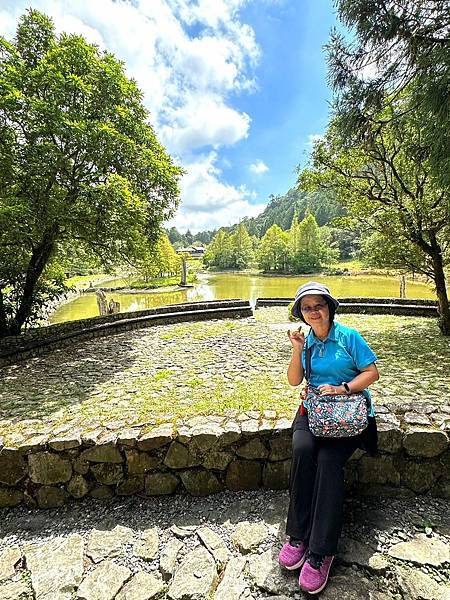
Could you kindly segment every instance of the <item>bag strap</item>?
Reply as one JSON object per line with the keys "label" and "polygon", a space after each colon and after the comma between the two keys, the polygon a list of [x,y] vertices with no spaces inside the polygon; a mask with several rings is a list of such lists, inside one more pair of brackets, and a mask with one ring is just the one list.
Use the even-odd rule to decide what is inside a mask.
{"label": "bag strap", "polygon": [[311,375],[311,348],[308,344],[305,351],[305,366],[306,370],[305,371],[305,377],[308,384],[309,384],[310,379]]}

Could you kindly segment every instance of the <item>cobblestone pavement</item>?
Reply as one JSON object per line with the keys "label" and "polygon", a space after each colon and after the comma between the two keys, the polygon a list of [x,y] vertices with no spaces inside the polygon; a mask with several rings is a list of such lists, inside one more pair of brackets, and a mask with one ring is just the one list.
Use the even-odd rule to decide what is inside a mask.
{"label": "cobblestone pavement", "polygon": [[[29,425],[35,434],[52,426],[56,427],[69,422],[76,428],[122,420],[128,425],[155,417],[162,418],[217,413],[222,413],[228,409],[249,410],[271,409],[284,414],[291,414],[298,401],[298,391],[287,384],[286,369],[290,355],[290,345],[285,331],[294,324],[286,322],[286,308],[277,307],[256,310],[255,317],[234,320],[230,319],[157,326],[88,341],[81,341],[68,348],[51,352],[47,355],[0,369],[0,434],[17,432]],[[439,335],[435,321],[423,318],[362,315],[344,315],[339,318],[343,323],[358,328],[379,355],[380,380],[372,388],[376,403],[417,401],[423,399],[446,403],[450,398],[450,348],[447,339]],[[412,372],[414,383],[411,387]]]}
{"label": "cobblestone pavement", "polygon": [[[58,509],[36,512],[21,508],[0,511],[0,599],[5,600],[113,600],[146,600],[152,598],[188,599],[193,598],[256,600],[306,597],[297,586],[298,572],[285,572],[278,566],[277,555],[283,541],[288,492],[258,491],[233,493],[228,492],[202,498],[183,496],[150,499],[137,497],[120,498],[107,502],[89,499]],[[358,498],[347,498],[344,532],[329,584],[321,598],[328,600],[445,600],[450,599],[449,572],[450,513],[445,501],[426,497],[389,499]]]}

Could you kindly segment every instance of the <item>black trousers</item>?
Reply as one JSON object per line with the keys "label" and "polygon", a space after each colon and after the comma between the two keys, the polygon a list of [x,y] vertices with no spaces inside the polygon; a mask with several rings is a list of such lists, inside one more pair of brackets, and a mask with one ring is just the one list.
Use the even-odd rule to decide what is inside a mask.
{"label": "black trousers", "polygon": [[294,422],[293,445],[293,456],[290,477],[290,502],[288,512],[286,534],[292,538],[299,539],[308,544],[312,552],[323,555],[336,555],[338,539],[341,533],[343,517],[344,485],[344,465],[361,443],[360,437],[334,439],[330,438],[316,438],[309,430],[307,415],[296,418]]}

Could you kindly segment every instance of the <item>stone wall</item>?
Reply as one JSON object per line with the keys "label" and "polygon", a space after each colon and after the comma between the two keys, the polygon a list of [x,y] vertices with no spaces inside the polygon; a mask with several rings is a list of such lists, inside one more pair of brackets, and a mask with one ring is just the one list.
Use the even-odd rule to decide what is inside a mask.
{"label": "stone wall", "polygon": [[[151,426],[142,423],[126,430],[119,421],[91,431],[74,431],[70,424],[43,435],[29,435],[11,447],[2,447],[0,451],[0,506],[15,506],[23,503],[31,507],[46,508],[56,507],[87,495],[100,499],[107,499],[117,495],[139,494],[147,496],[187,493],[194,495],[207,495],[221,490],[282,489],[287,487],[291,460],[291,419],[281,418],[273,411],[255,412],[242,413],[230,412],[225,416],[197,417],[176,424],[166,423]],[[450,406],[425,405],[419,414],[404,404],[401,412],[394,413],[384,406],[378,408],[379,456],[373,457],[361,451],[356,452],[345,469],[348,487],[363,494],[394,495],[427,494],[450,498],[449,450]]]}
{"label": "stone wall", "polygon": [[183,303],[150,309],[85,319],[31,329],[18,336],[13,336],[0,339],[0,367],[17,361],[31,358],[40,355],[46,351],[65,347],[81,339],[88,339],[111,334],[120,331],[124,331],[158,324],[219,318],[235,318],[251,316],[253,312],[248,301],[230,299],[219,301]]}

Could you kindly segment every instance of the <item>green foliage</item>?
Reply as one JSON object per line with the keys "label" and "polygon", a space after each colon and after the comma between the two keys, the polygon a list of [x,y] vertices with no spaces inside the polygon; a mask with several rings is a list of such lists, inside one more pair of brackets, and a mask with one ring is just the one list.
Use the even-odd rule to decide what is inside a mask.
{"label": "green foliage", "polygon": [[152,244],[141,251],[141,256],[139,262],[138,271],[146,283],[152,279],[158,277],[169,276],[180,273],[181,269],[181,259],[172,246],[166,233],[161,231],[157,240]]}
{"label": "green foliage", "polygon": [[261,241],[257,256],[260,267],[265,271],[276,271],[281,272],[286,271],[288,263],[289,245],[289,240],[288,233],[282,230],[278,225],[274,224],[266,232]]}
{"label": "green foliage", "polygon": [[107,52],[101,53],[97,47],[88,43],[80,36],[63,34],[56,38],[52,21],[38,11],[30,10],[20,20],[14,44],[0,37],[0,202],[0,336],[19,333],[22,326],[33,321],[40,309],[58,288],[58,279],[54,280],[53,291],[45,292],[44,279],[47,265],[57,261],[75,243],[88,255],[97,257],[106,268],[118,262],[138,256],[146,238],[156,240],[160,223],[174,214],[178,201],[178,180],[181,174],[156,138],[135,82],[125,76],[123,65]]}
{"label": "green foliage", "polygon": [[450,127],[449,81],[450,65],[450,37],[449,33],[450,11],[448,2],[437,0],[405,0],[401,2],[381,2],[377,0],[338,0],[337,5],[339,18],[352,32],[351,36],[334,32],[328,47],[331,83],[336,91],[333,112],[342,118],[343,128],[351,144],[363,142],[374,125],[382,127],[390,120],[402,119],[399,113],[392,113],[388,119],[380,114],[389,103],[389,96],[396,97],[409,88],[408,102],[404,110],[413,112],[421,124],[423,144],[429,148],[430,168],[441,185],[449,186],[450,180],[450,138],[448,134]]}
{"label": "green foliage", "polygon": [[236,269],[238,270],[247,268],[254,255],[253,247],[254,241],[249,235],[244,223],[240,223],[235,232],[230,234],[224,228],[220,229],[205,251],[204,259],[205,263],[209,266],[225,269]]}

